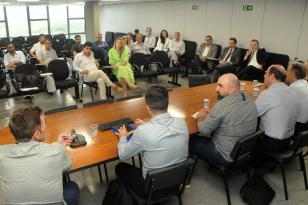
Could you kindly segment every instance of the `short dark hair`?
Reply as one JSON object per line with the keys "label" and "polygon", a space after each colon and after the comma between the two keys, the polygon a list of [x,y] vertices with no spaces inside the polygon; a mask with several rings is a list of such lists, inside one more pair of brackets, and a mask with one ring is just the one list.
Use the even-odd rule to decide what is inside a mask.
{"label": "short dark hair", "polygon": [[41,127],[41,120],[40,116],[43,115],[43,110],[39,107],[35,106],[35,107],[26,108],[22,108],[15,111],[13,113],[9,121],[9,127],[17,142],[27,142],[31,140],[33,135],[37,129]]}
{"label": "short dark hair", "polygon": [[168,92],[166,88],[159,86],[153,86],[149,88],[145,96],[145,100],[147,105],[149,106],[151,110],[161,112],[166,112],[168,108],[169,101]]}
{"label": "short dark hair", "polygon": [[78,34],[74,36],[74,39],[82,37]]}
{"label": "short dark hair", "polygon": [[280,65],[273,65],[271,66],[270,67],[268,71],[268,74],[271,75],[273,74],[276,79],[277,80],[281,82],[285,82],[286,78],[286,74],[280,71],[280,69],[275,66],[282,66]]}
{"label": "short dark hair", "polygon": [[45,35],[43,34],[39,34],[39,39],[41,37],[45,37]]}
{"label": "short dark hair", "polygon": [[259,45],[259,41],[256,39],[252,39],[251,42],[256,42],[257,44],[258,45]]}
{"label": "short dark hair", "polygon": [[5,46],[7,49],[7,46],[11,44],[15,47],[15,45],[10,41],[6,43]]}
{"label": "short dark hair", "polygon": [[134,31],[135,33],[139,33],[139,29],[135,29]]}
{"label": "short dark hair", "polygon": [[293,63],[295,64],[291,64],[290,67],[292,71],[293,71],[296,78],[297,79],[305,79],[306,77],[306,70],[303,64],[297,63]]}
{"label": "short dark hair", "polygon": [[93,46],[91,42],[85,42],[83,47],[85,48],[86,47],[91,47],[92,49]]}
{"label": "short dark hair", "polygon": [[233,37],[232,37],[228,39],[234,41],[235,44],[237,44],[237,39]]}
{"label": "short dark hair", "polygon": [[207,35],[206,38],[210,38],[212,41],[213,39],[211,35]]}

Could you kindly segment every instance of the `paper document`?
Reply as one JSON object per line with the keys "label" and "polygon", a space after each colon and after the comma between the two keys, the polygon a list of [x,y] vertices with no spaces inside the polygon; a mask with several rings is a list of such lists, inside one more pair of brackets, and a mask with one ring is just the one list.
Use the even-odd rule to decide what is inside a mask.
{"label": "paper document", "polygon": [[37,87],[33,87],[29,88],[21,88],[20,90],[25,92],[26,91],[39,90],[39,88]]}

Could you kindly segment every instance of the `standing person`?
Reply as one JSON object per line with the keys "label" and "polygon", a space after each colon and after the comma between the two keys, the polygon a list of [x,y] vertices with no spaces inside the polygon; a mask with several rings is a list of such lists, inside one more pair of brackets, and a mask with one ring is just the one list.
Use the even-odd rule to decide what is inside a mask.
{"label": "standing person", "polygon": [[171,40],[170,42],[170,39],[168,37],[168,32],[166,30],[162,30],[160,34],[160,38],[158,40],[155,48],[154,51],[163,51],[167,53],[168,53]]}
{"label": "standing person", "polygon": [[123,92],[124,96],[127,96],[127,92],[128,88],[133,89],[137,89],[138,87],[135,83],[134,73],[133,72],[131,66],[129,62],[129,55],[127,51],[123,42],[122,38],[117,38],[112,49],[110,49],[108,54],[109,58],[109,62],[118,81],[121,85],[123,89]]}
{"label": "standing person", "polygon": [[31,56],[36,58],[37,57],[36,54],[37,51],[43,49],[45,46],[45,41],[46,39],[44,34],[40,34],[39,37],[39,42],[38,42],[32,46],[31,51],[30,49],[30,54]]}
{"label": "standing person", "polygon": [[51,144],[44,142],[46,135],[46,125],[44,113],[39,107],[32,107],[28,108],[22,108],[14,111],[9,121],[9,126],[10,130],[17,142],[16,144],[0,145],[0,204],[2,199],[4,204],[54,204],[66,202],[67,205],[77,205],[79,193],[79,189],[77,184],[73,182],[68,182],[63,184],[63,173],[68,171],[72,167],[72,162],[65,148],[70,145],[72,141],[72,137],[65,134],[60,134],[57,141]]}

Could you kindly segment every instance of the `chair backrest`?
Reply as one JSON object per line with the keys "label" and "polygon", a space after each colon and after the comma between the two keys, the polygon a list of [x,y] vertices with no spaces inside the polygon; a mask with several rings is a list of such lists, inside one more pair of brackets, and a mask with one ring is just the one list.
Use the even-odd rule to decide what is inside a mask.
{"label": "chair backrest", "polygon": [[166,52],[162,51],[155,51],[150,58],[150,63],[154,63],[158,62],[162,64],[164,68],[168,68],[170,63],[170,60]]}
{"label": "chair backrest", "polygon": [[99,100],[87,103],[85,103],[83,104],[83,108],[95,106],[95,105],[108,104],[113,103],[113,99],[106,99],[104,100]]}
{"label": "chair backrest", "polygon": [[53,73],[53,77],[55,81],[59,81],[67,79],[69,76],[69,69],[66,61],[65,61],[61,59],[56,59],[51,61],[50,61],[48,65],[48,71],[52,73]]}
{"label": "chair backrest", "polygon": [[277,64],[279,64],[285,67],[286,70],[288,68],[289,60],[289,56],[284,54],[272,53],[268,52],[269,56],[266,63],[265,67],[265,71],[270,65]]}
{"label": "chair backrest", "polygon": [[36,35],[32,36],[27,37],[26,42],[26,43],[30,45],[31,48],[32,46],[32,45],[38,42],[39,37]]}
{"label": "chair backrest", "polygon": [[56,52],[58,56],[64,49],[63,46],[64,48],[64,41],[60,41],[59,39],[55,38],[53,38],[52,43],[52,47]]}
{"label": "chair backrest", "polygon": [[218,59],[222,50],[222,46],[218,44],[214,44],[217,46],[217,52],[215,58],[217,58]]}
{"label": "chair backrest", "polygon": [[108,46],[112,46],[112,45],[114,41],[114,34],[115,36],[114,32],[107,31],[105,34],[105,41],[110,45]]}
{"label": "chair backrest", "polygon": [[125,35],[125,33],[117,32],[114,34],[114,41],[119,37],[121,37]]}
{"label": "chair backrest", "polygon": [[35,66],[36,65],[30,64],[22,64],[17,66],[16,66],[15,70],[15,74],[19,73],[24,74],[32,74],[37,72]]}
{"label": "chair backrest", "polygon": [[141,53],[134,53],[131,55],[130,62],[130,63],[135,65],[139,66],[139,67],[143,65],[144,66],[148,65],[147,64],[147,59],[145,54]]}
{"label": "chair backrest", "polygon": [[230,155],[233,159],[235,164],[236,163],[245,161],[250,158],[251,155],[254,151],[257,145],[264,133],[263,131],[259,131],[255,132],[238,140],[233,149]]}
{"label": "chair backrest", "polygon": [[6,43],[10,41],[10,39],[8,38],[1,38],[0,41],[0,48],[2,48],[6,47]]}
{"label": "chair backrest", "polygon": [[294,135],[294,140],[290,147],[290,149],[294,150],[296,152],[298,149],[308,146],[308,130],[304,131],[299,132],[295,137]]}
{"label": "chair backrest", "polygon": [[188,159],[183,162],[167,167],[148,171],[145,181],[145,193],[150,194],[155,191],[161,190],[178,185],[182,184],[184,186],[181,188],[185,188],[186,182],[191,172],[194,162],[192,159]]}
{"label": "chair backrest", "polygon": [[117,102],[129,100],[143,97],[143,95],[141,94],[137,95],[136,95],[124,97],[116,99],[115,98],[115,102]]}
{"label": "chair backrest", "polygon": [[211,84],[211,82],[212,80],[210,76],[206,75],[188,75],[188,81],[189,87],[194,87],[207,84]]}
{"label": "chair backrest", "polygon": [[47,115],[51,114],[56,113],[67,111],[77,109],[77,105],[67,105],[69,106],[60,107],[46,111],[45,112],[44,114]]}
{"label": "chair backrest", "polygon": [[71,52],[71,49],[74,44],[75,44],[75,40],[71,39],[67,39],[64,41],[64,45],[63,48],[66,52],[67,51]]}
{"label": "chair backrest", "polygon": [[195,56],[196,53],[197,43],[193,41],[184,40],[185,46],[185,51],[184,58],[187,60],[193,60]]}

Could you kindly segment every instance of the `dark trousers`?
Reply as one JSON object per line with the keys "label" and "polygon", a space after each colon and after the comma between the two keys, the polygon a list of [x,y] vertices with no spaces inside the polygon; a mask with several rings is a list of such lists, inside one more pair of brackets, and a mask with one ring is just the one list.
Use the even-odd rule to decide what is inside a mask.
{"label": "dark trousers", "polygon": [[297,135],[299,132],[308,130],[308,123],[304,123],[296,122],[295,127],[294,135]]}
{"label": "dark trousers", "polygon": [[129,164],[122,162],[120,162],[117,166],[116,164],[115,170],[116,176],[121,180],[123,184],[132,190],[137,194],[141,196],[145,196],[145,192],[144,187],[145,181],[142,175],[142,169],[140,168],[135,167]]}
{"label": "dark trousers", "polygon": [[263,81],[264,73],[264,71],[255,67],[250,65],[250,66],[247,67],[242,69],[243,70],[240,70],[238,74],[238,78],[241,80],[256,80]]}
{"label": "dark trousers", "polygon": [[189,146],[189,150],[191,154],[193,154],[197,155],[202,159],[206,161],[210,164],[215,165],[222,165],[226,166],[230,164],[231,162],[228,161],[224,159],[224,158],[217,150],[214,143],[213,143],[212,139],[203,136],[197,135],[190,137]]}
{"label": "dark trousers", "polygon": [[213,72],[212,78],[212,82],[215,83],[216,83],[219,77],[220,76],[227,73],[234,73],[235,75],[236,71],[236,67],[231,64],[227,63],[225,64],[221,64],[217,65]]}
{"label": "dark trousers", "polygon": [[192,69],[193,74],[196,74],[201,72],[201,70],[207,70],[209,69],[208,62],[206,61],[202,62],[204,61],[201,61],[198,55],[196,55],[194,61],[195,62],[193,66],[192,67],[193,71]]}
{"label": "dark trousers", "polygon": [[63,193],[64,199],[67,204],[68,205],[77,205],[78,200],[79,196],[79,189],[78,185],[74,182],[67,182],[63,184]]}

